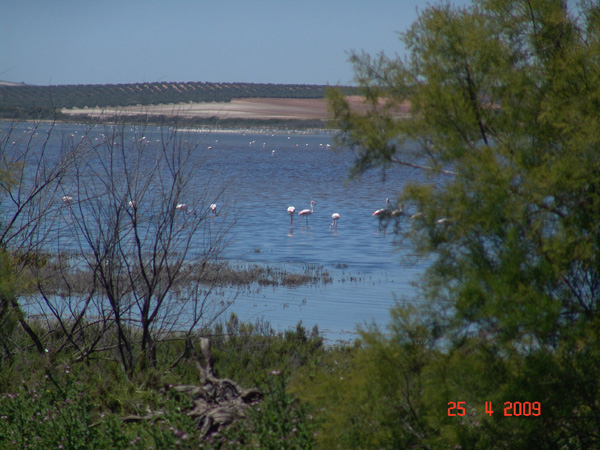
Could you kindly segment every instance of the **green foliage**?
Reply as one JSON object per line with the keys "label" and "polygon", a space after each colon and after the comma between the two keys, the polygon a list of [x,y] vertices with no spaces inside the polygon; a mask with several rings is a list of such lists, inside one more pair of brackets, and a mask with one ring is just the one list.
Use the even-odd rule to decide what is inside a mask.
{"label": "green foliage", "polygon": [[[200,374],[192,359],[182,359],[174,368],[164,365],[139,372],[131,379],[117,362],[91,358],[85,362],[73,363],[75,354],[70,350],[54,355],[47,353],[40,355],[31,349],[15,352],[14,361],[2,360],[0,370],[0,447],[9,449],[26,448],[42,449],[51,448],[143,449],[154,448],[269,448],[306,449],[315,448],[316,425],[306,407],[288,392],[289,373],[311,365],[306,342],[322,342],[317,336],[309,337],[301,326],[285,335],[277,335],[265,324],[242,324],[234,316],[227,326],[236,333],[253,330],[242,339],[229,342],[215,342],[213,352],[234,351],[237,344],[253,351],[268,365],[247,367],[247,359],[220,358],[227,370],[220,370],[218,361],[215,369],[219,372],[230,371],[239,383],[249,379],[261,380],[255,384],[263,391],[264,400],[246,410],[246,419],[236,422],[205,439],[199,434],[197,421],[186,414],[192,405],[191,399],[168,388],[170,384],[200,384]],[[159,346],[158,361],[172,361],[171,357],[161,352],[180,352],[184,350],[184,342],[177,348]],[[17,348],[27,342],[24,330],[15,330],[13,338]],[[315,354],[326,352],[319,344]],[[264,345],[264,336],[269,337],[269,345]]]}
{"label": "green foliage", "polygon": [[396,308],[394,333],[390,339],[376,327],[361,331],[362,345],[349,354],[343,352],[337,353],[336,364],[328,366],[318,374],[305,376],[296,389],[300,396],[310,402],[313,408],[320,411],[318,417],[322,424],[318,437],[321,448],[366,449],[379,448],[383,449],[410,448],[421,444],[431,429],[426,417],[439,406],[427,394],[432,385],[434,375],[432,369],[439,358],[428,328],[419,322],[414,310]]}
{"label": "green foliage", "polygon": [[214,329],[214,335],[212,339],[212,350],[218,375],[238,380],[242,383],[253,384],[263,382],[271,371],[278,370],[290,374],[300,367],[316,367],[325,352],[323,340],[315,327],[309,335],[300,322],[295,329],[276,334],[268,323],[258,321],[254,323],[240,323],[238,317],[232,313],[225,326],[219,325]]}
{"label": "green foliage", "polygon": [[248,448],[269,449],[302,449],[306,450],[317,448],[315,437],[317,428],[312,415],[309,414],[306,406],[299,403],[296,397],[287,392],[288,377],[283,373],[274,370],[259,386],[265,395],[265,400],[261,403],[247,412],[248,420],[235,426],[224,432],[221,440],[229,443],[225,448],[238,449]]}
{"label": "green foliage", "polygon": [[81,383],[76,383],[71,377],[67,376],[66,385],[53,384],[47,377],[44,382],[30,385],[24,383],[14,391],[4,394],[0,400],[0,410],[3,414],[0,418],[0,445],[4,448],[52,448],[81,449],[94,447],[98,439],[98,429],[90,428],[92,407],[89,397],[82,388]]}
{"label": "green foliage", "polygon": [[61,448],[68,449],[127,449],[168,448],[198,446],[200,442],[195,422],[181,412],[181,406],[175,401],[166,397],[158,398],[159,402],[156,406],[164,413],[156,421],[142,421],[128,425],[123,423],[118,414],[101,412],[99,399],[89,394],[90,385],[88,381],[78,380],[67,366],[62,376],[46,375],[42,382],[24,382],[13,391],[5,394],[0,398],[0,446],[7,449],[27,448],[36,449]]}
{"label": "green foliage", "polygon": [[19,309],[14,307],[17,288],[17,283],[14,273],[12,260],[6,251],[0,249],[0,339],[3,349],[4,357],[12,360],[12,340],[13,334],[18,322],[18,319],[21,313]]}
{"label": "green foliage", "polygon": [[[354,175],[373,168],[389,169],[397,163],[421,169],[429,178],[405,187],[401,200],[411,214],[418,213],[407,228],[417,253],[436,255],[420,286],[423,299],[429,303],[420,311],[439,352],[423,369],[431,374],[433,391],[423,390],[423,398],[431,401],[420,416],[423,434],[413,445],[436,448],[590,448],[599,447],[600,412],[599,403],[598,326],[600,302],[600,162],[600,34],[598,1],[565,2],[551,1],[479,0],[466,9],[441,4],[427,8],[402,38],[410,54],[406,61],[353,54],[358,83],[369,107],[366,114],[352,109],[341,93],[330,93],[340,143],[355,148],[357,156]],[[542,417],[502,417],[504,402],[541,402]],[[389,346],[371,365],[398,365],[393,356],[399,351],[417,351],[391,339],[382,341]],[[347,376],[361,380],[375,376],[359,360],[377,349],[371,344],[357,356]],[[475,410],[452,423],[445,416],[444,402],[464,401]],[[406,102],[411,102],[411,116],[399,121],[395,112]],[[411,326],[395,316],[393,336]],[[397,405],[412,391],[405,384],[396,396]],[[490,418],[482,408],[490,400],[497,411]],[[352,416],[348,410],[334,412],[340,421]],[[397,424],[407,432],[416,429],[414,423]],[[379,446],[401,445],[391,437]],[[385,398],[376,392],[371,405]]]}

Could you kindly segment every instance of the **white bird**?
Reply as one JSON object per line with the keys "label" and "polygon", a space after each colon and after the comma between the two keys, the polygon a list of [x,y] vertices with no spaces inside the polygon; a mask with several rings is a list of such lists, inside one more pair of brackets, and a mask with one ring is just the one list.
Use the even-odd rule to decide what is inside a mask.
{"label": "white bird", "polygon": [[210,209],[213,214],[216,215],[217,215],[217,205],[218,204],[214,203],[210,205]]}
{"label": "white bird", "polygon": [[290,226],[293,226],[294,215],[295,211],[295,207],[293,206],[289,206],[287,209],[287,211],[290,216]]}
{"label": "white bird", "polygon": [[395,226],[397,230],[399,228],[400,218],[404,215],[403,204],[400,204],[398,208],[393,210],[392,209],[391,216],[395,221]]}
{"label": "white bird", "polygon": [[390,199],[388,198],[386,198],[386,206],[387,207],[376,210],[372,215],[373,216],[379,216],[383,214],[384,215],[390,213],[391,213],[390,203]]}
{"label": "white bird", "polygon": [[132,207],[132,209],[136,207],[136,202],[134,201],[129,201],[129,203],[128,204],[131,209]]}
{"label": "white bird", "polygon": [[392,210],[391,215],[392,217],[397,219],[398,218],[403,215],[404,215],[403,209],[403,205],[399,205],[401,206],[397,209]]}
{"label": "white bird", "polygon": [[316,205],[316,202],[315,201],[311,201],[310,204],[311,208],[302,210],[297,214],[300,216],[305,216],[306,218],[306,223],[308,226],[308,216],[314,213],[314,207],[312,206]]}
{"label": "white bird", "polygon": [[333,227],[337,232],[337,222],[340,217],[341,217],[339,213],[333,213],[332,216],[332,221],[333,219],[331,226],[330,224],[330,229]]}
{"label": "white bird", "polygon": [[175,209],[181,211],[187,211],[188,207],[187,204],[185,204],[181,203],[176,205]]}
{"label": "white bird", "polygon": [[376,216],[379,220],[379,228],[383,228],[382,227],[384,223],[385,222],[390,219],[392,211],[391,208],[390,203],[390,199],[386,197],[386,207],[384,208],[379,209],[374,212],[373,212],[372,216]]}
{"label": "white bird", "polygon": [[69,204],[73,201],[73,197],[71,196],[63,196],[61,199],[64,203]]}

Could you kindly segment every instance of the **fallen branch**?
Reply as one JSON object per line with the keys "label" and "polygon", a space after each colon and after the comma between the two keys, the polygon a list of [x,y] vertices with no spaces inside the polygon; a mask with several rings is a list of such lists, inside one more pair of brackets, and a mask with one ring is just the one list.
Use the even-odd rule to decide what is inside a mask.
{"label": "fallen branch", "polygon": [[190,394],[196,397],[193,401],[194,406],[187,414],[192,417],[198,418],[198,427],[203,437],[218,431],[222,427],[245,417],[245,410],[250,406],[262,401],[262,393],[256,389],[244,389],[230,379],[215,377],[213,370],[213,361],[210,349],[210,341],[206,338],[200,338],[200,349],[202,353],[204,365],[196,355],[195,361],[201,376],[202,386],[173,386],[176,391]]}
{"label": "fallen branch", "polygon": [[[245,418],[245,409],[261,401],[263,397],[261,392],[257,389],[244,389],[232,380],[225,378],[216,378],[213,369],[213,360],[210,348],[210,341],[206,338],[200,338],[200,346],[203,362],[195,354],[195,362],[201,377],[201,385],[180,385],[170,386],[169,389],[179,393],[187,394],[193,397],[193,407],[187,412],[188,416],[198,419],[198,428],[202,437],[218,432],[221,427],[229,425],[237,420]],[[164,417],[164,412],[160,411],[142,416],[132,415],[122,417],[121,422],[126,423],[160,420]]]}

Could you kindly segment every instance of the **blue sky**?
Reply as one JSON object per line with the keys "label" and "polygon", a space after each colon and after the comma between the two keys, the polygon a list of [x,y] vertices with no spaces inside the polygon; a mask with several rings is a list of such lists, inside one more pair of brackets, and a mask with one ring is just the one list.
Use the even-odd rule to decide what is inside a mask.
{"label": "blue sky", "polygon": [[[353,79],[353,68],[348,62],[348,52],[352,50],[364,51],[373,54],[383,51],[389,56],[405,53],[397,34],[408,29],[417,16],[417,8],[423,9],[428,2],[417,0],[167,0],[2,0],[0,11],[0,80],[42,85],[75,84],[103,84],[168,81],[235,82],[319,84],[350,84]],[[471,4],[470,0],[454,0],[455,5]]]}

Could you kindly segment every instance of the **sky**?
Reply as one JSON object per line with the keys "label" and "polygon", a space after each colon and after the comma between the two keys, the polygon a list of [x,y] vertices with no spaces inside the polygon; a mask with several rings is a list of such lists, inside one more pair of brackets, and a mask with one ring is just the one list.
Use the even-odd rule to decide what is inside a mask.
{"label": "sky", "polygon": [[[427,3],[423,0],[100,0],[0,0],[0,80],[38,85],[135,83],[140,82],[226,82],[347,85],[353,83],[353,67],[348,61],[350,51],[364,51],[371,54],[382,52],[391,57],[405,54],[398,33],[407,30]],[[469,5],[471,0],[454,0],[454,5]]]}

